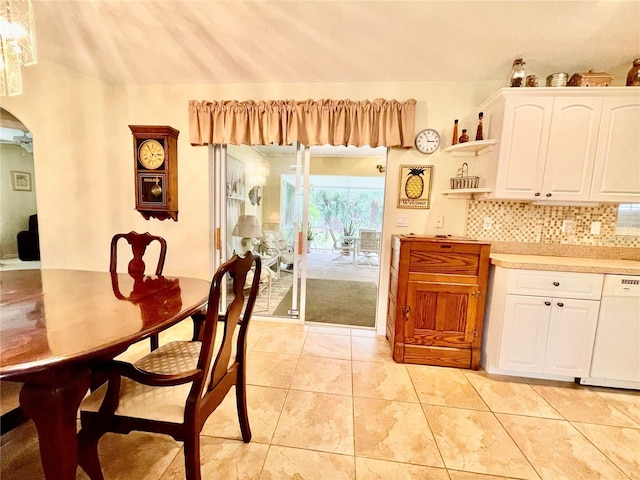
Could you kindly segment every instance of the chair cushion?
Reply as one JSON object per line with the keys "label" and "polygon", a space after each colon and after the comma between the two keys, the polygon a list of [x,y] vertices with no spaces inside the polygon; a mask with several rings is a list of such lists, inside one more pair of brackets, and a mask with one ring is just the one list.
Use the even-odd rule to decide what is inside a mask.
{"label": "chair cushion", "polygon": [[[191,383],[168,387],[157,387],[144,385],[127,378],[122,378],[119,406],[116,410],[116,415],[154,420],[181,424],[184,420],[184,412],[186,400],[191,388]],[[133,364],[137,367],[146,371],[163,374],[173,374],[190,370],[196,367],[201,346],[201,342],[181,341],[166,343]],[[106,393],[107,383],[85,398],[80,407],[81,411],[98,412]]]}

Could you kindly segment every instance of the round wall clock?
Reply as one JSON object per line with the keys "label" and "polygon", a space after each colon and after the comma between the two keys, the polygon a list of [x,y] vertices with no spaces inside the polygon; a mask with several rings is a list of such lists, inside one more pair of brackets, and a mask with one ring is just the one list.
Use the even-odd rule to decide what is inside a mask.
{"label": "round wall clock", "polygon": [[158,141],[154,139],[147,139],[140,144],[139,149],[139,159],[141,164],[148,169],[156,169],[160,167],[164,161],[165,157],[165,151],[163,145]]}
{"label": "round wall clock", "polygon": [[415,145],[417,149],[420,153],[429,154],[434,153],[439,146],[440,142],[440,137],[437,131],[432,129],[426,129],[419,132],[416,136],[415,141]]}

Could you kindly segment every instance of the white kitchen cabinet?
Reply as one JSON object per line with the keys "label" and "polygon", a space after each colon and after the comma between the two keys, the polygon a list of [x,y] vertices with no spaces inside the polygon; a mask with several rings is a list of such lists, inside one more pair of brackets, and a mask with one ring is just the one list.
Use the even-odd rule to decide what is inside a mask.
{"label": "white kitchen cabinet", "polygon": [[636,88],[638,94],[633,97],[613,97],[604,99],[595,163],[590,199],[595,201],[629,203],[640,203],[640,88]]}
{"label": "white kitchen cabinet", "polygon": [[509,269],[493,266],[492,271],[483,354],[483,366],[488,373],[509,374],[524,374],[535,377],[567,379],[588,375],[596,329],[603,279],[601,274]]}
{"label": "white kitchen cabinet", "polygon": [[499,369],[576,377],[586,376],[589,371],[591,355],[596,329],[600,301],[567,299],[559,297],[534,297],[514,295],[507,295],[503,336],[498,365]]}
{"label": "white kitchen cabinet", "polygon": [[487,136],[498,139],[497,147],[483,158],[484,187],[490,190],[483,198],[531,200],[535,201],[578,202],[593,201],[640,202],[640,88],[567,88],[503,89],[484,103],[480,108],[484,113]]}

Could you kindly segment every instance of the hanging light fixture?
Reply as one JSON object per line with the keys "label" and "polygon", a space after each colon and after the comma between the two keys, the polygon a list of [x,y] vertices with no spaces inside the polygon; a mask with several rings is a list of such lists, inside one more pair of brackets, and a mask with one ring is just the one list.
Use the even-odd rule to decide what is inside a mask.
{"label": "hanging light fixture", "polygon": [[0,95],[5,96],[19,95],[23,92],[21,67],[36,64],[37,60],[35,33],[35,19],[31,0],[0,0],[0,45],[2,52],[2,57],[0,61]]}

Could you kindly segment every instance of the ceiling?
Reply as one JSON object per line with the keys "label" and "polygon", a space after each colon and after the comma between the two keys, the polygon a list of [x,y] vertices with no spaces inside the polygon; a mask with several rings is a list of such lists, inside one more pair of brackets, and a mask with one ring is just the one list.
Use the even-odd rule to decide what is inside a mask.
{"label": "ceiling", "polygon": [[[111,83],[124,85],[319,82],[493,81],[507,81],[514,57],[525,58],[528,73],[537,74],[543,85],[545,76],[555,72],[614,71],[626,71],[640,54],[640,2],[608,0],[481,1],[325,0],[256,0],[163,0],[159,1],[111,0],[34,0],[39,57]],[[624,78],[614,78],[614,85],[624,85]]]}

